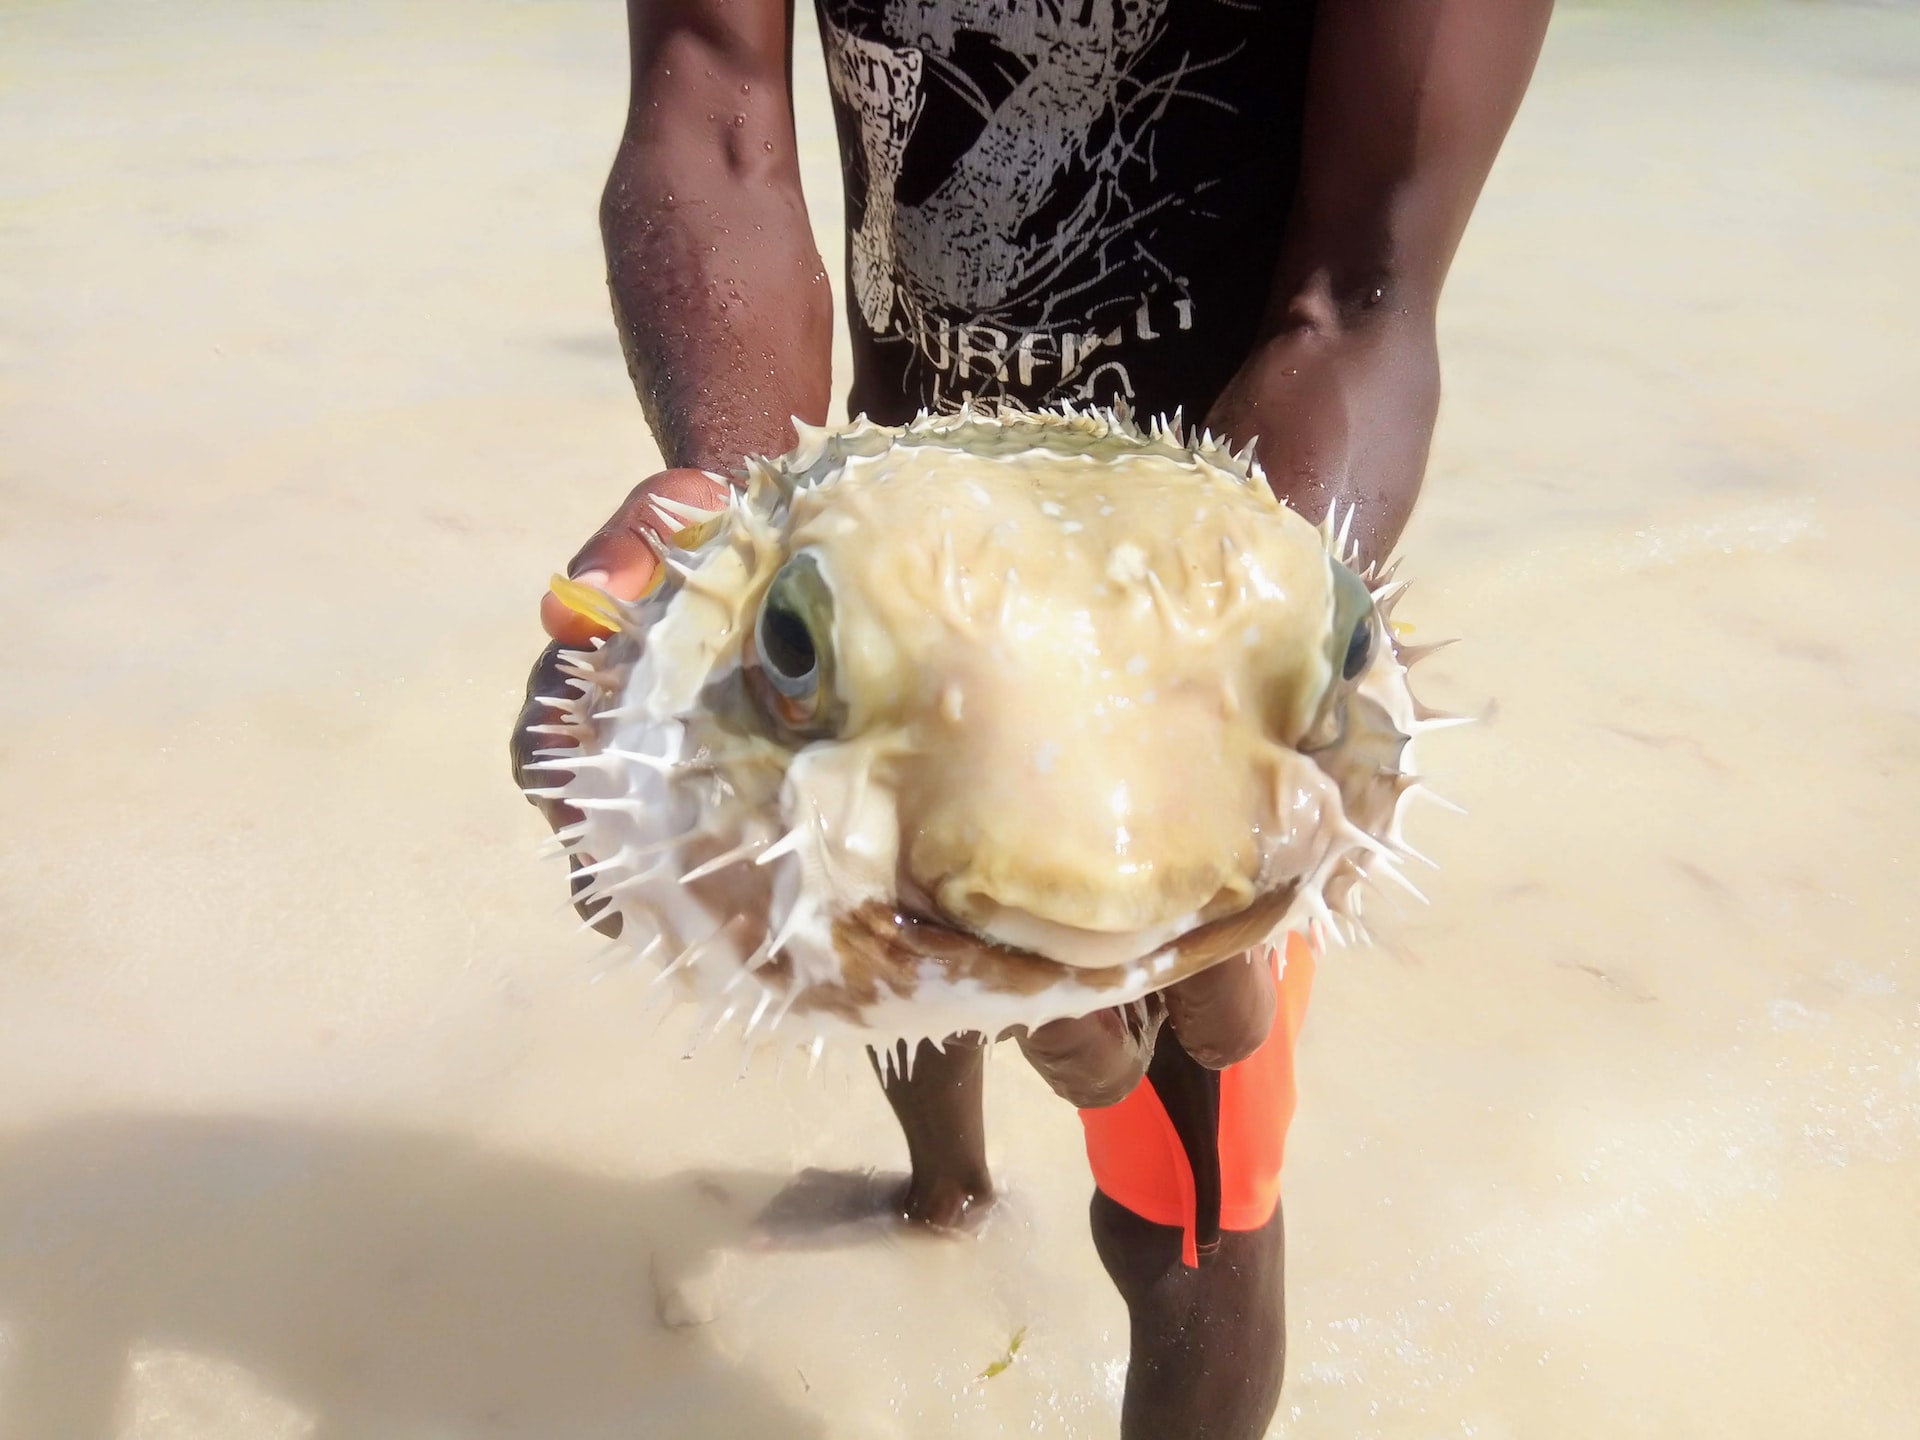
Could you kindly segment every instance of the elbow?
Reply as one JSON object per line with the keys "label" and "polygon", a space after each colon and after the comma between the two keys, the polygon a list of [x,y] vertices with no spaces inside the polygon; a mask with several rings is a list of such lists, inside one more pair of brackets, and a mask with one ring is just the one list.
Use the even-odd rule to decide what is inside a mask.
{"label": "elbow", "polygon": [[804,209],[784,65],[769,73],[770,58],[741,51],[687,28],[657,37],[636,55],[631,102],[626,123],[600,200],[599,217],[603,239],[611,246],[691,202],[713,209],[753,207],[769,196]]}
{"label": "elbow", "polygon": [[1273,331],[1330,340],[1352,338],[1387,329],[1433,329],[1437,315],[1438,288],[1425,277],[1385,259],[1352,265],[1323,265],[1296,279],[1274,297],[1269,328]]}
{"label": "elbow", "polygon": [[635,36],[629,110],[621,149],[635,156],[646,155],[651,168],[665,172],[691,169],[733,182],[765,183],[784,167],[797,170],[784,28],[725,27],[712,16],[678,15],[651,32]]}
{"label": "elbow", "polygon": [[1382,187],[1366,203],[1333,215],[1304,214],[1289,239],[1268,309],[1274,330],[1338,339],[1382,331],[1433,327],[1451,250],[1434,232],[1428,188],[1410,177]]}

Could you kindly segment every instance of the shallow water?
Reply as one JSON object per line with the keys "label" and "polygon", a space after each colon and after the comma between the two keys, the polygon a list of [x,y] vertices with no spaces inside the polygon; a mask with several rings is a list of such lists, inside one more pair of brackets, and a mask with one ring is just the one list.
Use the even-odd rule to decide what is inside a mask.
{"label": "shallow water", "polygon": [[[0,752],[0,1434],[57,1437],[1083,1436],[1113,1432],[1125,1323],[1087,1244],[1078,1124],[1008,1055],[996,1059],[989,1106],[1008,1201],[975,1243],[932,1243],[859,1225],[862,1182],[814,1176],[767,1237],[751,1221],[800,1171],[899,1167],[899,1143],[865,1075],[749,1074],[637,1021],[639,985],[570,930],[534,815],[507,787],[504,750],[543,578],[654,459],[607,320],[593,209],[625,101],[618,7],[577,4],[263,6],[15,4],[0,14],[0,672],[12,724]],[[1289,1161],[1291,1368],[1278,1431],[1290,1436],[1909,1436],[1920,1423],[1920,961],[1914,956],[1920,681],[1905,632],[1918,604],[1914,394],[1920,387],[1920,14],[1901,8],[1566,8],[1456,269],[1442,323],[1448,392],[1426,500],[1406,543],[1419,633],[1469,639],[1429,664],[1428,692],[1489,722],[1433,746],[1432,774],[1472,815],[1425,814],[1414,838],[1445,861],[1426,911],[1384,907],[1381,944],[1322,966]],[[824,81],[801,60],[808,181],[827,254],[840,248]],[[1025,1326],[1016,1363],[980,1379]]]}

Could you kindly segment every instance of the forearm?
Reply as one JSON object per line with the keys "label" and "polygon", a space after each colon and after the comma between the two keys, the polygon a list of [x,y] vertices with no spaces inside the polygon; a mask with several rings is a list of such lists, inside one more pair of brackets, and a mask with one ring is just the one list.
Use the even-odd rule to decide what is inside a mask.
{"label": "forearm", "polygon": [[1334,334],[1392,314],[1431,319],[1459,241],[1530,78],[1552,7],[1548,0],[1343,0],[1318,12],[1310,60],[1300,182],[1266,314],[1268,334],[1304,327]]}
{"label": "forearm", "polygon": [[830,395],[832,297],[811,235],[801,190],[785,73],[785,6],[708,4],[681,8],[634,0],[633,12],[633,95],[628,123],[603,197],[601,218],[615,318],[634,383],[667,465],[732,470],[746,454],[783,452],[793,444],[789,416],[824,421]]}
{"label": "forearm", "polygon": [[1223,430],[1259,434],[1261,458],[1278,493],[1317,519],[1330,501],[1355,505],[1364,554],[1383,556],[1399,536],[1419,488],[1440,394],[1435,319],[1442,286],[1478,196],[1531,76],[1551,7],[1547,0],[1343,0],[1320,8],[1310,57],[1300,178],[1258,341],[1215,415]]}

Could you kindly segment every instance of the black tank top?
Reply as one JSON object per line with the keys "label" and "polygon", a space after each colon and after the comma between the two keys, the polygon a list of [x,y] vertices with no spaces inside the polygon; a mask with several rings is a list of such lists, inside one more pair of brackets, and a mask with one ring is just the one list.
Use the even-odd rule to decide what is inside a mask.
{"label": "black tank top", "polygon": [[1041,404],[1067,400],[1128,404],[1146,417],[1181,408],[1198,421],[1244,357],[1264,307],[1298,170],[1302,95],[1313,0],[816,0],[847,185],[847,307],[856,369],[849,410],[889,424],[972,395]]}

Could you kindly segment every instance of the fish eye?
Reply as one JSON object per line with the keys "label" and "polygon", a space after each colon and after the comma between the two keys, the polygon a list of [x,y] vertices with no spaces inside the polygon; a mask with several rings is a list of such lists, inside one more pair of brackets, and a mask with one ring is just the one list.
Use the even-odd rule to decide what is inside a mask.
{"label": "fish eye", "polygon": [[1348,567],[1332,560],[1333,611],[1328,658],[1341,681],[1354,682],[1364,673],[1372,658],[1376,627],[1374,600],[1364,581]]}
{"label": "fish eye", "polygon": [[817,684],[819,668],[817,651],[804,615],[793,608],[789,596],[770,594],[760,613],[755,636],[757,654],[770,682],[782,695],[799,696],[809,693]]}
{"label": "fish eye", "polygon": [[1332,678],[1312,723],[1298,745],[1307,754],[1341,745],[1346,733],[1348,704],[1356,683],[1372,661],[1378,625],[1372,595],[1361,578],[1341,562],[1332,559],[1332,612],[1325,652]]}
{"label": "fish eye", "polygon": [[781,731],[802,739],[819,739],[836,732],[841,715],[832,684],[833,598],[814,556],[804,552],[787,561],[770,584],[754,623],[749,679],[759,706]]}
{"label": "fish eye", "polygon": [[1371,613],[1356,622],[1352,630],[1341,669],[1342,678],[1347,681],[1353,681],[1365,670],[1372,654],[1373,627]]}

